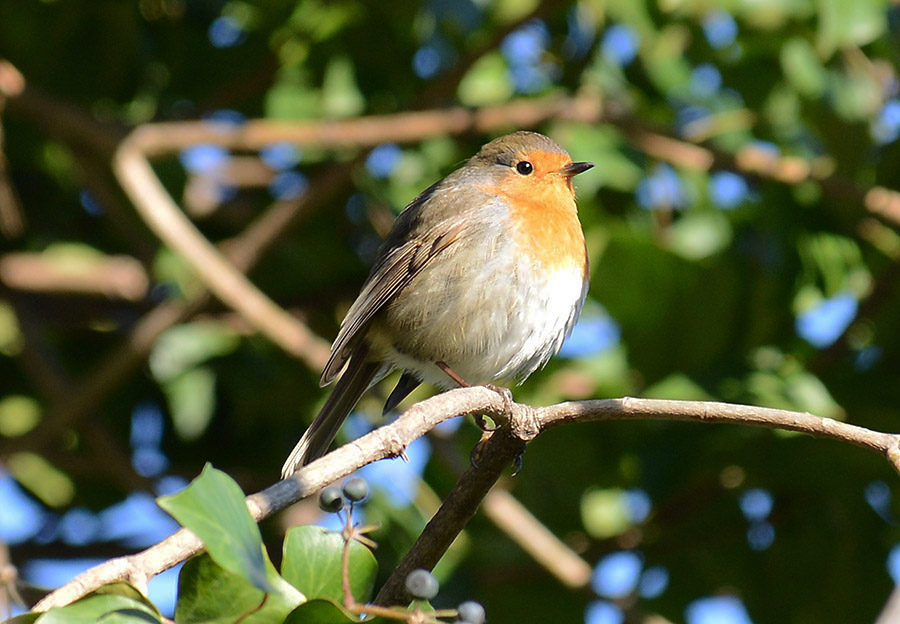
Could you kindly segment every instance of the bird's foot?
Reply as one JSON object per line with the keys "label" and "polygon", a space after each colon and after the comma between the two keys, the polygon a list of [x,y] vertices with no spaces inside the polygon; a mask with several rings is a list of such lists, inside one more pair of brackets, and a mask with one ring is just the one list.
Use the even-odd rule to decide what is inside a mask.
{"label": "bird's foot", "polygon": [[473,469],[480,469],[479,459],[483,451],[486,444],[490,439],[494,430],[494,429],[489,430],[483,429],[483,433],[481,438],[477,444],[473,448],[470,454],[470,463]]}
{"label": "bird's foot", "polygon": [[504,405],[504,410],[507,414],[511,413],[514,403],[512,391],[506,387],[494,385],[489,383],[490,384],[485,384],[485,387],[497,393],[502,398]]}
{"label": "bird's foot", "polygon": [[[470,454],[470,464],[476,470],[480,468],[479,460],[485,446],[493,432],[485,432],[480,440],[475,446]],[[523,446],[521,450],[513,460],[513,471],[511,476],[517,476],[522,469],[523,465],[523,458],[525,447]]]}
{"label": "bird's foot", "polygon": [[513,460],[513,471],[511,476],[516,477],[522,469],[523,465],[523,457],[525,450],[525,446],[523,446],[521,450],[515,457]]}

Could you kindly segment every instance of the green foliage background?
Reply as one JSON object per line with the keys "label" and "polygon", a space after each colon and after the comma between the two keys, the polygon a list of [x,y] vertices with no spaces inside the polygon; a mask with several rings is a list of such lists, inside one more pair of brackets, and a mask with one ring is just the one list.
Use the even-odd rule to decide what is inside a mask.
{"label": "green foliage background", "polygon": [[[516,0],[480,3],[250,0],[72,0],[0,4],[0,51],[53,108],[24,107],[13,96],[0,101],[8,178],[20,197],[26,227],[3,238],[3,253],[29,252],[76,273],[116,254],[135,257],[150,277],[148,295],[136,301],[81,294],[28,292],[0,276],[0,441],[4,466],[43,506],[60,512],[78,505],[98,511],[136,489],[153,488],[128,462],[129,421],[136,404],[164,404],[168,420],[163,445],[172,473],[191,478],[209,460],[252,492],[275,480],[283,459],[324,397],[313,371],[239,323],[216,303],[162,335],[145,366],[102,388],[89,418],[61,431],[43,426],[83,384],[100,384],[90,370],[122,345],[141,317],[165,301],[183,301],[201,286],[181,260],[160,247],[132,210],[109,173],[110,144],[127,128],[154,121],[192,119],[226,107],[252,119],[330,119],[457,105],[476,107],[522,98],[595,94],[613,114],[599,124],[552,120],[537,128],[561,142],[575,158],[599,165],[579,179],[580,211],[593,263],[589,313],[603,307],[622,329],[618,345],[585,358],[556,360],[516,391],[516,400],[537,404],[592,397],[635,396],[732,401],[800,410],[890,432],[900,423],[897,220],[875,216],[862,199],[873,186],[897,187],[898,143],[873,136],[886,102],[897,96],[898,13],[891,3],[874,0],[543,2]],[[764,430],[659,422],[580,425],[553,430],[529,446],[523,473],[507,483],[515,496],[591,565],[619,549],[637,549],[646,567],[664,566],[670,584],[658,598],[627,597],[620,602],[633,621],[654,613],[679,623],[692,600],[722,593],[739,595],[754,622],[873,622],[893,587],[885,562],[899,538],[893,499],[876,509],[865,500],[866,487],[896,489],[897,477],[882,459],[851,446]],[[351,149],[304,150],[299,167],[312,181],[333,165],[352,167],[352,184],[280,238],[250,275],[256,284],[329,340],[364,277],[382,226],[418,192],[455,167],[490,137],[472,132],[403,145],[398,165],[387,179],[374,177]],[[568,591],[484,518],[478,515],[440,569],[447,606],[471,597],[485,603],[491,622],[582,621],[592,590]],[[759,140],[835,173],[828,181],[779,182],[766,175],[750,176],[751,197],[730,211],[712,205],[709,172],[674,163],[687,199],[685,210],[643,210],[634,194],[661,162],[633,141],[635,124],[734,154]],[[384,527],[376,536],[382,581],[423,525],[434,502],[455,482],[450,464],[437,453],[425,470],[423,491],[411,507],[399,508],[377,493],[366,513]],[[536,16],[546,23],[549,81],[534,93],[517,93],[499,45],[504,35]],[[796,335],[796,316],[841,293],[859,301],[859,315],[833,346],[818,350]],[[246,190],[195,222],[216,243],[236,235],[272,201],[263,190]],[[739,497],[753,487],[772,493],[774,541],[762,551],[750,547]],[[113,556],[119,547],[24,543],[10,548],[14,565],[36,557]],[[602,32],[612,24],[627,24],[639,37],[636,61],[622,68],[603,53]],[[719,10],[733,15],[739,27],[734,43],[717,50],[704,37],[703,22]],[[424,43],[438,39],[446,49],[446,62],[433,78],[418,78],[411,62]],[[699,100],[691,92],[692,70],[705,62],[719,69],[723,86]],[[581,56],[565,52],[574,10],[598,32]],[[222,14],[242,27],[238,46],[212,47],[207,29]],[[630,488],[642,488],[653,502],[649,517],[634,524],[621,511]],[[156,168],[175,197],[180,198],[189,178],[174,157]],[[479,436],[468,424],[440,448],[463,461]],[[287,515],[261,526],[270,554],[280,552]],[[706,108],[706,125],[686,128],[681,117],[690,103]],[[102,205],[99,215],[83,209],[85,189]],[[376,420],[381,402],[370,396],[360,406]],[[312,508],[300,507],[289,517],[314,518]],[[59,120],[76,119],[81,135]]]}

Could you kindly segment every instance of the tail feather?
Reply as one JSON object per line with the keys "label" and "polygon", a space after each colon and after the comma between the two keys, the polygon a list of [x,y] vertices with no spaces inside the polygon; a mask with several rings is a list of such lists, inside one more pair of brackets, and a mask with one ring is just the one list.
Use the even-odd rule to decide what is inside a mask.
{"label": "tail feather", "polygon": [[404,371],[396,386],[387,399],[382,414],[385,415],[392,410],[406,397],[422,383],[414,374]]}
{"label": "tail feather", "polygon": [[356,352],[350,359],[347,368],[336,384],[332,393],[312,423],[291,452],[282,469],[282,478],[286,478],[303,466],[324,455],[345,419],[362,395],[379,376],[383,376],[383,363],[366,360],[365,353]]}

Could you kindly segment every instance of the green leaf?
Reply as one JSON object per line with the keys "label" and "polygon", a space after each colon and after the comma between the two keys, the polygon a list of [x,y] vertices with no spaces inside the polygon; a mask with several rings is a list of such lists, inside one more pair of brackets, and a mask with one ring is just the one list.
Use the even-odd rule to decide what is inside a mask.
{"label": "green leaf", "polygon": [[41,407],[35,398],[23,395],[10,394],[0,399],[0,435],[7,437],[13,437],[25,434],[37,425],[41,417]]}
{"label": "green leaf", "polygon": [[812,46],[806,39],[796,37],[788,40],[782,45],[780,56],[782,70],[791,85],[801,94],[810,98],[817,98],[823,94],[827,85],[827,73]]}
{"label": "green leaf", "polygon": [[[343,600],[341,577],[341,562],[344,545],[341,535],[317,526],[297,526],[288,531],[283,548],[284,553],[282,572],[284,578],[311,599],[329,599],[339,603]],[[350,542],[349,571],[351,591],[358,602],[365,602],[371,594],[377,569],[377,561],[369,549],[355,540]]]}
{"label": "green leaf", "polygon": [[623,490],[616,488],[609,489],[595,490],[586,493],[581,499],[581,514],[583,526],[589,535],[598,539],[604,539],[622,534],[631,526],[625,494]]}
{"label": "green leaf", "polygon": [[887,3],[883,0],[819,0],[820,13],[817,47],[823,57],[828,58],[838,49],[849,46],[860,46],[870,43],[884,32],[887,26]]}
{"label": "green leaf", "polygon": [[187,441],[199,438],[207,428],[212,418],[215,409],[216,399],[215,391],[216,379],[215,373],[209,367],[197,367],[161,384],[168,402],[174,428],[181,439]]}
{"label": "green leaf", "polygon": [[[284,620],[284,624],[344,624],[348,622],[359,622],[359,619],[345,612],[331,601],[318,599],[305,603],[297,608]],[[390,620],[380,617],[365,619],[365,624],[387,624],[396,622],[398,620]]]}
{"label": "green leaf", "polygon": [[824,417],[840,420],[844,420],[846,416],[844,409],[834,400],[825,384],[813,374],[806,371],[799,371],[785,379],[785,393],[793,405],[793,409],[812,413]]}
{"label": "green leaf", "polygon": [[300,119],[316,117],[319,113],[320,107],[319,93],[294,74],[289,72],[283,72],[278,81],[266,92],[265,105],[266,116],[273,119]]}
{"label": "green leaf", "polygon": [[176,607],[175,620],[181,624],[231,624],[239,619],[242,624],[267,624],[271,622],[281,622],[303,599],[302,595],[280,578],[278,592],[268,594],[253,585],[243,576],[231,573],[215,563],[209,555],[204,553],[187,561],[179,574],[178,593],[179,597]]}
{"label": "green leaf", "polygon": [[699,260],[713,255],[723,250],[731,243],[732,237],[731,225],[726,217],[719,212],[689,212],[671,226],[670,231],[669,248],[680,256],[690,260]]}
{"label": "green leaf", "polygon": [[[359,620],[347,614],[332,602],[327,600],[317,599],[306,602],[297,608],[284,620],[284,624],[343,624],[349,622],[358,622]],[[367,624],[372,624],[377,621],[381,621],[381,617],[376,620],[367,620]]]}
{"label": "green leaf", "polygon": [[364,111],[365,105],[365,99],[358,88],[353,63],[348,57],[337,57],[331,59],[326,68],[322,86],[321,103],[323,114],[328,117],[344,117],[356,115]]}
{"label": "green leaf", "polygon": [[20,484],[31,492],[46,504],[52,507],[63,507],[70,504],[75,495],[76,488],[70,477],[51,463],[44,456],[28,451],[21,451],[12,454],[6,460],[6,466]]}
{"label": "green leaf", "polygon": [[100,622],[107,624],[145,624],[149,622],[159,623],[160,619],[153,609],[143,602],[129,597],[115,594],[104,595],[95,593],[74,603],[58,609],[53,609],[43,614],[36,620],[37,624],[96,624]]}
{"label": "green leaf", "polygon": [[19,323],[14,310],[10,305],[0,300],[0,354],[10,357],[16,356],[20,353],[23,342],[23,337],[19,327]]}
{"label": "green leaf", "polygon": [[267,575],[266,558],[259,529],[247,509],[243,493],[238,485],[227,474],[215,469],[208,462],[202,472],[188,487],[178,493],[158,499],[159,505],[168,512],[181,524],[195,533],[203,542],[214,561],[223,568],[246,579],[259,589],[270,592],[274,589]]}
{"label": "green leaf", "polygon": [[673,399],[682,400],[705,401],[715,400],[712,396],[689,377],[680,373],[674,373],[649,387],[640,394],[644,398]]}
{"label": "green leaf", "polygon": [[662,29],[644,58],[647,70],[654,84],[661,90],[666,93],[683,89],[689,84],[691,75],[691,65],[685,60],[684,52],[690,42],[690,32],[682,24],[673,24]]}
{"label": "green leaf", "polygon": [[155,379],[161,382],[172,380],[195,368],[206,361],[232,353],[239,345],[240,339],[236,333],[222,323],[204,321],[185,324],[174,327],[161,335],[149,357],[149,367]]}
{"label": "green leaf", "polygon": [[577,177],[576,186],[579,197],[591,197],[601,188],[605,187],[624,192],[632,192],[644,174],[644,170],[627,156],[624,150],[624,142],[621,136],[615,129],[605,126],[588,127],[570,122],[564,122],[554,126],[553,136],[558,137],[575,160],[589,160],[595,164],[595,168],[586,175]]}
{"label": "green leaf", "polygon": [[101,617],[97,620],[98,624],[136,624],[159,623],[161,619],[138,609],[122,609],[107,614]]}
{"label": "green leaf", "polygon": [[501,102],[512,96],[513,92],[513,87],[509,79],[506,62],[499,52],[493,52],[485,55],[474,64],[461,81],[458,88],[458,97],[463,104],[469,106],[478,106]]}

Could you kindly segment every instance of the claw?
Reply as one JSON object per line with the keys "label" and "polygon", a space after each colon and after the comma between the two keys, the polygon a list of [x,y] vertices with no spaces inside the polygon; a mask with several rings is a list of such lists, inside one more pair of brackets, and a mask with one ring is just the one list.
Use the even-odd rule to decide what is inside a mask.
{"label": "claw", "polygon": [[483,443],[479,442],[472,450],[470,454],[470,464],[472,468],[476,469],[476,470],[480,468],[477,458]]}
{"label": "claw", "polygon": [[504,410],[508,413],[512,411],[513,405],[514,403],[512,391],[508,388],[491,384],[485,384],[485,387],[499,394],[504,404]]}
{"label": "claw", "polygon": [[513,463],[514,469],[511,476],[516,477],[522,469],[523,465],[523,461],[524,447],[521,452],[514,457]]}
{"label": "claw", "polygon": [[491,431],[484,430],[480,440],[473,448],[470,454],[470,463],[473,468],[478,469],[480,468],[478,458],[484,446],[491,437]]}

